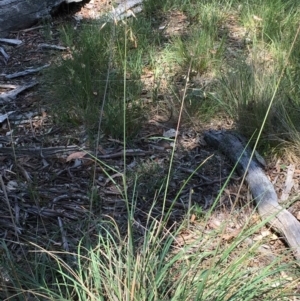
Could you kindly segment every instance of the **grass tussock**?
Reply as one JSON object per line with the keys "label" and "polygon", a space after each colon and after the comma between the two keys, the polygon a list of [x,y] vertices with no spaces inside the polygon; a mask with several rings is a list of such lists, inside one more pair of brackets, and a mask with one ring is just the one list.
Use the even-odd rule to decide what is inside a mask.
{"label": "grass tussock", "polygon": [[[97,132],[99,116],[103,113],[102,120],[102,129],[104,133],[108,133],[116,138],[120,138],[123,133],[124,116],[125,116],[127,123],[126,133],[129,137],[135,133],[138,125],[143,116],[139,102],[138,97],[141,91],[141,85],[137,77],[138,70],[130,69],[134,72],[125,80],[131,81],[126,90],[126,114],[124,115],[123,98],[123,86],[124,80],[122,71],[122,58],[113,61],[114,57],[119,55],[119,44],[111,45],[112,26],[106,26],[100,30],[93,26],[85,25],[81,32],[80,36],[74,36],[74,33],[70,33],[70,28],[62,27],[63,40],[67,43],[71,50],[68,56],[58,61],[51,69],[47,75],[54,86],[51,91],[51,95],[54,99],[53,104],[53,110],[58,121],[65,124],[84,125],[89,132]],[[101,110],[102,104],[104,105],[104,111]],[[76,49],[73,44],[76,43]]]}
{"label": "grass tussock", "polygon": [[[6,268],[9,274],[18,273],[18,279],[22,286],[17,286],[14,282],[14,292],[16,300],[24,300],[24,296],[30,296],[39,300],[78,300],[82,301],[91,300],[229,300],[287,300],[295,284],[288,276],[283,277],[287,270],[294,270],[294,262],[285,262],[284,255],[274,259],[261,251],[263,242],[253,242],[250,238],[263,224],[252,226],[246,225],[230,243],[221,243],[220,236],[225,237],[224,232],[225,222],[219,230],[201,231],[195,227],[192,231],[198,235],[191,244],[181,244],[186,231],[181,225],[177,230],[165,227],[165,221],[149,220],[143,236],[137,237],[133,235],[122,236],[117,226],[113,221],[99,225],[98,229],[101,234],[92,242],[87,236],[82,238],[78,246],[78,252],[73,254],[69,253],[50,252],[35,245],[35,264],[39,263],[39,269],[35,270],[33,276],[27,273],[6,257]],[[265,266],[260,266],[256,263],[267,259],[270,263]]]}

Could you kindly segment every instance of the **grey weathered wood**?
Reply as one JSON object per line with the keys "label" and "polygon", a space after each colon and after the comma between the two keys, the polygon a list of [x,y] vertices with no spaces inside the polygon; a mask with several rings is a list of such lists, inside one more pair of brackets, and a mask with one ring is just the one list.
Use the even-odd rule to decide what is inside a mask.
{"label": "grey weathered wood", "polygon": [[50,44],[42,43],[38,45],[38,48],[44,49],[57,50],[63,51],[67,49],[67,48],[62,46]]}
{"label": "grey weathered wood", "polygon": [[121,20],[127,17],[134,15],[134,14],[142,11],[142,9],[141,5],[143,1],[144,0],[126,0],[128,1],[121,2],[118,6],[117,8],[113,9],[109,15],[109,17],[113,20]]}
{"label": "grey weathered wood", "polygon": [[6,52],[4,49],[5,48],[0,47],[0,52],[4,58],[5,62],[6,64],[7,62],[10,57]]}
{"label": "grey weathered wood", "polygon": [[82,0],[0,0],[0,37],[6,37],[9,31],[23,29],[32,25],[37,21],[42,19],[46,19],[50,17],[51,11],[64,2],[68,3],[75,2],[79,2]]}
{"label": "grey weathered wood", "polygon": [[17,157],[22,156],[33,156],[37,157],[48,158],[59,157],[63,155],[68,155],[76,151],[83,150],[79,147],[75,145],[71,145],[73,146],[61,147],[50,147],[46,148],[38,147],[14,147],[16,148],[8,147],[0,147],[0,154],[2,155],[17,156]]}
{"label": "grey weathered wood", "polygon": [[22,44],[22,41],[18,39],[12,39],[0,38],[0,43],[2,43],[10,45],[17,46]]}
{"label": "grey weathered wood", "polygon": [[17,96],[17,95],[26,90],[38,84],[38,82],[34,81],[35,82],[30,82],[22,86],[18,86],[12,90],[8,92],[6,92],[0,93],[0,103],[1,105],[11,101],[15,99]]}
{"label": "grey weathered wood", "polygon": [[36,73],[50,66],[50,64],[46,64],[46,65],[35,68],[29,68],[23,71],[18,72],[11,74],[5,74],[3,75],[5,79],[11,79],[28,75]]}
{"label": "grey weathered wood", "polygon": [[233,164],[237,163],[237,169],[240,174],[243,175],[247,172],[245,179],[246,179],[253,197],[257,205],[258,211],[261,217],[265,220],[278,232],[284,235],[287,242],[291,248],[297,260],[300,260],[300,224],[296,218],[288,211],[278,204],[278,198],[273,186],[267,177],[256,159],[253,158],[247,171],[248,164],[251,156],[251,151],[249,148],[245,149],[245,146],[236,134],[226,131],[210,131],[205,134],[204,138],[207,143],[217,148],[221,151],[231,160]]}

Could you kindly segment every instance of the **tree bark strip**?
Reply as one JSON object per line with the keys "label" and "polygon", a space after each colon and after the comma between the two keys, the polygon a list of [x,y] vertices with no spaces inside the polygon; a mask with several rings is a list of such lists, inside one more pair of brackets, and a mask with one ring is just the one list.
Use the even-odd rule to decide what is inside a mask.
{"label": "tree bark strip", "polygon": [[253,197],[255,201],[260,215],[263,219],[267,219],[272,228],[283,235],[291,248],[296,259],[300,261],[300,224],[296,218],[288,211],[278,204],[278,198],[273,186],[265,174],[259,163],[254,156],[249,166],[248,170],[246,170],[252,153],[250,148],[245,149],[244,141],[239,136],[227,131],[210,131],[205,134],[204,138],[207,143],[217,148],[232,161],[233,165],[237,163],[237,171],[242,175],[244,175],[246,171],[247,173],[245,178],[248,184]]}

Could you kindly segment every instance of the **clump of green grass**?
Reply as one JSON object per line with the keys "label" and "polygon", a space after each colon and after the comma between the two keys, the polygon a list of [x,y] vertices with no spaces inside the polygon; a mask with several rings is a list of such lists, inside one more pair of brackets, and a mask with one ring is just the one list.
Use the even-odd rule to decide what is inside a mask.
{"label": "clump of green grass", "polygon": [[[124,74],[124,59],[121,54],[127,46],[122,35],[126,28],[116,25],[108,24],[101,29],[95,25],[83,25],[78,35],[74,33],[74,29],[68,28],[62,28],[62,32],[65,43],[71,48],[68,56],[57,61],[45,74],[47,81],[52,88],[50,96],[51,100],[51,105],[59,122],[77,125],[83,124],[88,131],[97,132],[99,119],[102,114],[101,130],[105,133],[117,138],[123,137],[124,115],[126,120],[126,134],[128,138],[135,134],[143,117],[142,104],[139,99],[142,86],[139,76],[143,65],[141,59],[141,49],[136,50],[133,55],[128,56],[127,69],[127,74]],[[126,98],[126,107],[123,106],[123,98]],[[131,39],[136,39],[133,33]],[[126,113],[124,114],[124,108],[126,108]]]}
{"label": "clump of green grass", "polygon": [[[280,77],[279,72],[275,69],[272,74],[263,69],[256,68],[244,62],[240,62],[237,68],[227,73],[221,80],[222,102],[229,115],[236,120],[237,128],[248,138],[252,136],[257,137],[258,132],[264,120],[278,81]],[[299,143],[296,134],[300,128],[299,118],[297,117],[298,97],[292,100],[289,95],[292,88],[285,78],[280,84],[270,111],[265,122],[260,145],[263,149],[269,151],[274,147],[286,145],[286,143]]]}
{"label": "clump of green grass", "polygon": [[[174,37],[169,43],[163,36],[163,31],[152,28],[158,25],[160,19],[154,19],[148,14],[151,9],[151,1],[145,3],[145,13],[136,18],[116,24],[107,24],[102,27],[98,24],[84,24],[76,30],[71,26],[66,26],[61,29],[61,37],[64,44],[70,48],[69,54],[53,63],[51,68],[44,72],[46,79],[49,103],[53,110],[56,120],[60,123],[76,126],[83,125],[92,134],[98,131],[99,120],[101,120],[101,131],[116,138],[121,138],[123,134],[124,117],[126,121],[126,134],[128,138],[132,137],[138,132],[141,123],[147,113],[147,108],[141,100],[141,93],[144,87],[140,76],[145,69],[155,72],[155,85],[160,89],[161,77],[167,79],[170,89],[164,89],[159,93],[168,93],[173,89],[171,81],[178,70],[187,70],[190,61],[192,61],[192,69],[200,74],[220,69],[224,48],[224,40],[218,36],[218,29],[225,15],[217,1],[213,3],[193,4],[194,10],[182,0],[175,3],[167,2],[163,5],[166,9],[175,8],[183,8],[192,22],[187,34],[181,37]],[[123,105],[123,99],[126,99],[126,106]]]}
{"label": "clump of green grass", "polygon": [[299,144],[297,133],[300,129],[300,125],[296,110],[300,103],[299,98],[296,70],[299,65],[299,56],[295,55],[299,50],[299,37],[294,41],[297,36],[298,22],[300,14],[298,5],[293,1],[264,1],[254,0],[240,5],[240,22],[247,31],[247,35],[251,37],[251,41],[243,55],[227,65],[227,71],[221,75],[221,85],[219,90],[220,102],[231,116],[235,119],[241,132],[249,138],[254,132],[258,132],[267,113],[268,108],[272,99],[272,106],[268,114],[264,128],[261,146],[267,146],[268,150],[278,146],[286,147],[287,143],[292,146],[290,150],[295,149],[292,145]]}
{"label": "clump of green grass", "polygon": [[[293,283],[280,275],[284,271],[294,271],[293,262],[284,263],[284,255],[279,256],[267,265],[263,266],[254,264],[261,256],[259,252],[260,243],[255,243],[249,247],[247,238],[257,231],[262,224],[255,226],[246,226],[230,244],[222,242],[222,233],[226,223],[219,230],[211,231],[197,231],[198,238],[191,244],[181,246],[177,240],[183,236],[181,226],[171,236],[170,231],[165,225],[166,220],[152,220],[149,215],[148,224],[143,237],[136,237],[131,234],[123,237],[114,221],[98,224],[99,233],[92,242],[87,237],[82,239],[75,254],[49,252],[36,246],[35,264],[39,263],[40,268],[36,270],[33,277],[18,269],[15,263],[11,262],[9,273],[14,269],[19,281],[23,285],[14,287],[21,299],[27,295],[43,300],[77,300],[81,301],[112,300],[216,300],[287,300],[292,294]],[[129,223],[134,220],[132,215]],[[8,294],[3,297],[10,298]],[[133,226],[128,224],[129,229]]]}
{"label": "clump of green grass", "polygon": [[[227,100],[227,105],[228,113],[237,118],[237,124],[243,133],[250,137],[261,125],[273,93],[273,90],[276,83],[274,74],[258,73],[253,66],[250,66],[244,62],[240,62],[236,65],[239,66],[224,76],[221,81],[224,90],[223,99]],[[272,129],[272,121],[271,123],[272,116],[269,117],[265,126],[265,132],[270,133]]]}
{"label": "clump of green grass", "polygon": [[293,0],[284,1],[280,0],[275,0],[273,1],[269,0],[265,1],[259,0],[250,0],[252,1],[247,1],[240,4],[240,10],[242,21],[244,25],[250,32],[252,36],[259,40],[263,40],[267,42],[277,42],[282,41],[284,32],[291,29],[295,22],[294,15],[297,10],[298,3]]}
{"label": "clump of green grass", "polygon": [[168,56],[174,59],[185,71],[192,61],[191,67],[193,71],[202,74],[208,71],[212,72],[220,67],[223,58],[224,48],[224,37],[220,37],[219,34],[220,27],[226,15],[227,7],[220,7],[218,1],[214,1],[209,3],[205,2],[200,2],[194,5],[185,5],[183,11],[190,21],[190,26],[188,32],[181,36],[176,36],[172,38],[171,47],[166,48],[166,52],[170,52],[173,54]]}

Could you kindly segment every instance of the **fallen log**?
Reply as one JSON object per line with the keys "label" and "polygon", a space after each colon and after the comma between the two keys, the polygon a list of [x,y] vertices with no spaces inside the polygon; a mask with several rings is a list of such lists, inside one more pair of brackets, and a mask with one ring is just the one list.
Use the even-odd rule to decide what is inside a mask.
{"label": "fallen log", "polygon": [[207,143],[212,146],[217,148],[232,161],[233,164],[237,164],[236,166],[237,170],[242,176],[246,173],[245,179],[248,184],[259,213],[262,219],[267,221],[274,230],[283,235],[286,241],[292,250],[296,259],[300,261],[300,224],[296,218],[288,211],[278,204],[278,198],[273,186],[265,174],[259,162],[254,155],[249,165],[252,151],[249,147],[246,148],[243,140],[237,135],[232,132],[226,131],[210,131],[205,133],[204,138]]}

